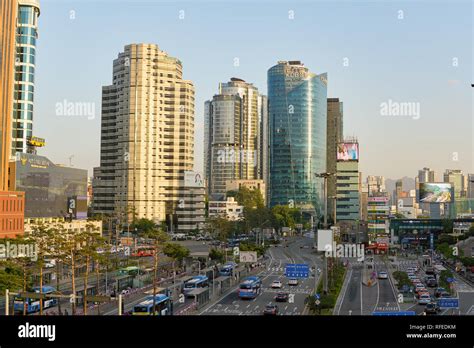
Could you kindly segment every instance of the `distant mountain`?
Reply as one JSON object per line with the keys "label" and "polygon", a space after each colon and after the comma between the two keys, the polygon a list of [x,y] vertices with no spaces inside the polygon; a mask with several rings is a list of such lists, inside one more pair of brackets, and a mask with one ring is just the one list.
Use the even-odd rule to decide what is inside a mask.
{"label": "distant mountain", "polygon": [[[414,189],[415,189],[415,180],[414,178],[406,177],[406,176],[401,179],[402,181],[402,187],[403,191],[408,191]],[[392,194],[395,189],[397,179],[386,179],[385,182],[386,189],[388,193]]]}

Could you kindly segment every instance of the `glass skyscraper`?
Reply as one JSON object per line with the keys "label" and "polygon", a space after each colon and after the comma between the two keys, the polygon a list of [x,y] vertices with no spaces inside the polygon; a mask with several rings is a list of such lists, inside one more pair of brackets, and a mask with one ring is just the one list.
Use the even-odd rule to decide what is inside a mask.
{"label": "glass skyscraper", "polygon": [[318,75],[310,72],[300,61],[281,61],[268,70],[268,90],[270,130],[270,205],[293,205],[305,211],[312,211],[319,214],[323,195],[323,185],[322,180],[314,175],[326,171],[327,91],[327,74]]}
{"label": "glass skyscraper", "polygon": [[32,137],[33,127],[34,82],[35,70],[36,42],[38,35],[38,18],[40,14],[39,0],[19,0],[17,27],[16,44],[15,81],[12,132],[12,144],[11,151],[13,156],[18,152],[27,153],[28,139]]}

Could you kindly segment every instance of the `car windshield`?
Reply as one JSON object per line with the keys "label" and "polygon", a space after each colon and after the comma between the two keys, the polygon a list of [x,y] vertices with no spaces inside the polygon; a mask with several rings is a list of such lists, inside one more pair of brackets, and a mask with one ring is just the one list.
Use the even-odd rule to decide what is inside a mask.
{"label": "car windshield", "polygon": [[267,305],[266,308],[268,310],[273,310],[276,308],[272,305]]}

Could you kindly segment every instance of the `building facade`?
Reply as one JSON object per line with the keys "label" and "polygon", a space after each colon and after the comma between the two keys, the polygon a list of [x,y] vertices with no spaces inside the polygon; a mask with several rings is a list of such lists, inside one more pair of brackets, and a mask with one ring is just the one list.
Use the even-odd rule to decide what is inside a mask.
{"label": "building facade", "polygon": [[208,212],[208,217],[221,217],[225,218],[230,221],[235,221],[239,220],[243,218],[243,206],[240,206],[236,200],[232,197],[227,197],[225,200],[209,201]]}
{"label": "building facade", "polygon": [[266,194],[267,196],[265,181],[263,180],[231,180],[226,183],[226,192],[231,191],[238,191],[241,187],[245,187],[250,190],[259,190],[265,203],[266,199]]}
{"label": "building facade", "polygon": [[204,153],[207,186],[209,195],[225,194],[226,182],[232,180],[250,180],[263,179],[268,173],[268,156],[267,152],[268,146],[268,133],[265,127],[268,123],[267,104],[267,98],[259,93],[258,89],[251,84],[237,78],[232,78],[229,82],[219,84],[219,94],[214,96],[212,100],[205,102],[205,126]]}
{"label": "building facade", "polygon": [[353,221],[360,220],[360,212],[361,214],[359,195],[360,195],[359,180],[358,161],[338,161],[337,164],[336,191],[336,222],[351,220]]}
{"label": "building facade", "polygon": [[16,45],[16,26],[18,6],[17,0],[4,0],[0,2],[0,36],[0,130],[0,191],[8,190],[8,168],[11,155],[11,145],[13,106],[13,97],[14,93]]}
{"label": "building facade", "polygon": [[11,155],[15,156],[16,152],[26,153],[28,150],[28,141],[33,135],[33,116],[35,84],[36,52],[36,42],[38,38],[38,19],[40,15],[40,8],[38,0],[18,0],[19,7],[18,12],[16,46],[15,80],[13,113],[12,128],[12,136]]}
{"label": "building facade", "polygon": [[450,183],[453,185],[454,193],[454,199],[463,197],[464,185],[464,181],[463,174],[461,170],[446,169],[445,174],[444,172],[443,178],[445,183]]}
{"label": "building facade", "polygon": [[47,158],[43,156],[23,153],[17,153],[14,161],[10,163],[9,179],[12,191],[25,191],[25,218],[31,218],[64,217],[68,215],[68,198],[75,196],[87,196],[87,170],[56,165]]}
{"label": "building facade", "polygon": [[[343,141],[343,103],[337,98],[328,98],[327,103],[327,172],[332,173],[337,173],[337,145]],[[336,194],[336,176],[330,176],[327,180],[327,191],[328,197],[334,197]],[[334,206],[330,203],[328,206],[328,216],[334,216]]]}
{"label": "building facade", "polygon": [[376,242],[377,238],[384,237],[388,237],[388,228],[389,214],[390,210],[388,193],[384,192],[374,193],[368,197],[367,202],[368,205],[367,210],[368,218],[367,216],[368,228],[368,237],[370,242]]}
{"label": "building facade", "polygon": [[16,236],[23,235],[24,231],[24,220],[25,200],[25,196],[24,192],[16,192],[0,191],[0,238],[15,238]]}
{"label": "building facade", "polygon": [[101,146],[100,167],[94,169],[93,192],[94,190],[93,212],[105,214],[123,214],[130,221],[133,211],[137,218],[147,218],[156,222],[163,221],[175,212],[183,191],[184,172],[194,169],[194,87],[192,82],[183,79],[182,64],[180,60],[170,56],[153,44],[132,44],[125,46],[124,50],[113,63],[113,85],[103,87],[101,129]]}
{"label": "building facade", "polygon": [[299,61],[281,61],[268,70],[267,78],[268,86],[268,100],[270,146],[270,206],[291,204],[314,215],[321,215],[321,205],[323,193],[323,179],[315,177],[315,174],[326,172],[327,140],[326,136],[327,128],[327,74],[318,75],[313,73]]}
{"label": "building facade", "polygon": [[95,232],[102,235],[102,221],[73,220],[61,218],[49,217],[51,218],[31,218],[25,219],[24,228],[26,234],[31,233],[34,229],[36,227],[41,225],[49,227],[54,227],[59,228],[61,232],[71,233],[90,232]]}

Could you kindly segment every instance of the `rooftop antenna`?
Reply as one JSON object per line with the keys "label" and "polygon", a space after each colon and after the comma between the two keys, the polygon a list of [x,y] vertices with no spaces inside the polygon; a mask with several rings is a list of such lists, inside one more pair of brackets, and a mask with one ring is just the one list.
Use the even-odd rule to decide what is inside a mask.
{"label": "rooftop antenna", "polygon": [[72,160],[72,158],[75,156],[73,155],[72,155],[68,157],[69,161],[69,166],[72,167],[73,167]]}

